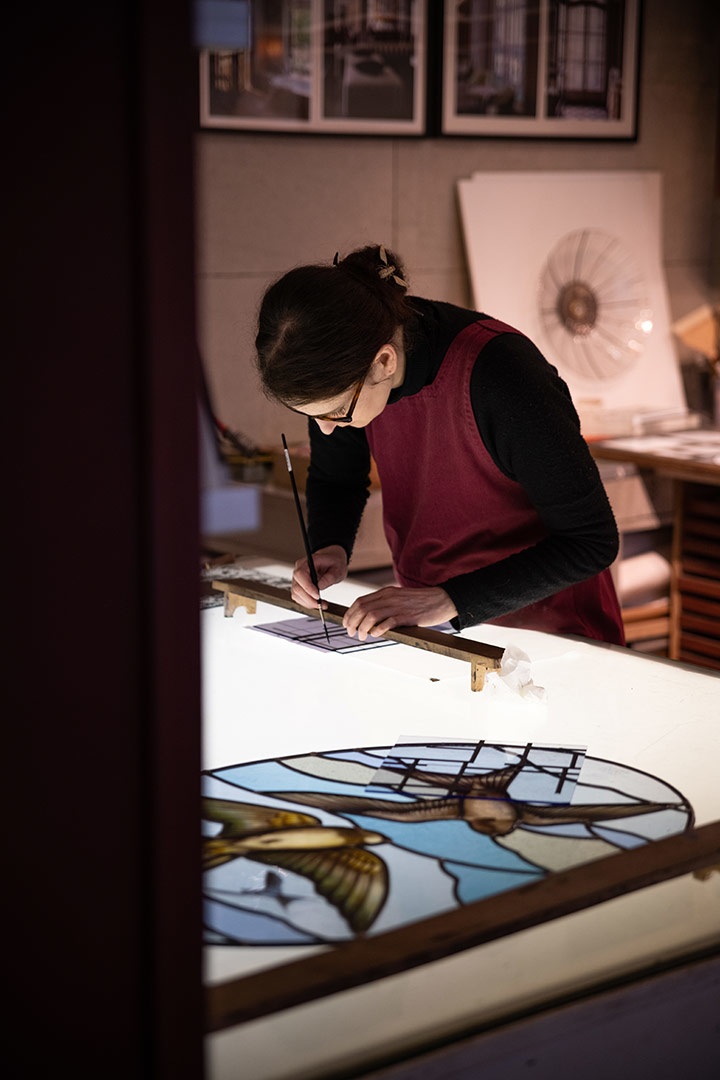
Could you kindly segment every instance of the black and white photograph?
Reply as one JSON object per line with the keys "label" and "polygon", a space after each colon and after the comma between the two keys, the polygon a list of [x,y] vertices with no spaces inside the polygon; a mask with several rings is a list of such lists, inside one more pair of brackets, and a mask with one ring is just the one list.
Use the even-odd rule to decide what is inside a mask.
{"label": "black and white photograph", "polygon": [[325,0],[325,17],[324,118],[346,118],[354,120],[389,120],[412,122],[415,115],[415,95],[417,76],[417,32],[413,16],[416,5],[412,0],[374,0],[364,3],[359,0]]}
{"label": "black and white photograph", "polygon": [[449,18],[446,23],[451,26],[455,73],[453,82],[455,98],[454,110],[459,117],[532,117],[536,116],[539,31],[539,9],[537,3],[529,4],[516,0],[493,2],[489,0],[466,0],[455,6],[454,24]]}
{"label": "black and white photograph", "polygon": [[274,130],[306,129],[310,120],[313,83],[312,17],[314,0],[246,0],[225,5],[228,9],[222,29],[214,30],[218,40],[222,36],[228,47],[203,50],[200,55],[200,92],[201,124],[208,127],[255,128]]}
{"label": "black and white photograph", "polygon": [[444,26],[443,133],[589,138],[635,138],[636,90],[639,25],[637,0],[460,0],[446,0]]}
{"label": "black and white photograph", "polygon": [[223,6],[232,9],[233,30],[223,36],[227,47],[203,50],[200,57],[200,106],[202,127],[371,134],[425,134],[425,38],[426,0],[247,0]]}

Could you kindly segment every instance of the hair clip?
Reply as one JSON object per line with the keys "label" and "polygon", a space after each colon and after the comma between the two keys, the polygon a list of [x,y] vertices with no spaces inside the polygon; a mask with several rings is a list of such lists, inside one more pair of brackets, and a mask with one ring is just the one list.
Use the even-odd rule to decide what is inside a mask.
{"label": "hair clip", "polygon": [[383,265],[378,268],[378,273],[381,279],[385,280],[391,277],[396,284],[406,289],[410,286],[396,273],[397,268],[394,264],[389,264],[386,251],[383,245],[379,245],[379,254]]}

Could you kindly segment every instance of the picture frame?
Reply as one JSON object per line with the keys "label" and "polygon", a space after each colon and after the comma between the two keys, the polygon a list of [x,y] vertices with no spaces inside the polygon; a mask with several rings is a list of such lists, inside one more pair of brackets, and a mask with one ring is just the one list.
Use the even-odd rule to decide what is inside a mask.
{"label": "picture frame", "polygon": [[341,3],[337,0],[246,0],[216,4],[206,0],[204,16],[196,34],[201,47],[199,59],[200,123],[202,128],[297,133],[423,135],[426,128],[426,26],[427,0],[370,0],[365,4]]}
{"label": "picture frame", "polygon": [[441,131],[444,135],[613,139],[635,139],[637,128],[638,65],[640,31],[639,0],[444,0],[442,104]]}

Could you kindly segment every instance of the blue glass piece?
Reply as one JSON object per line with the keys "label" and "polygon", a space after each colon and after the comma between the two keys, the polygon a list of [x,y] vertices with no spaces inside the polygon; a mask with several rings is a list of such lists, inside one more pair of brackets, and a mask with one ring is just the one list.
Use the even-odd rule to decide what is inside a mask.
{"label": "blue glass piece", "polygon": [[[579,805],[586,804],[611,803],[616,804],[626,803],[633,806],[640,800],[630,796],[625,792],[596,784],[590,784],[585,781],[586,770],[584,768],[582,776],[576,787],[578,793],[573,801]],[[674,793],[666,792],[662,801],[672,801],[676,797]]]}
{"label": "blue glass piece", "polygon": [[542,825],[526,825],[522,827],[527,831],[534,833],[541,833],[551,836],[560,836],[572,838],[587,838],[590,836],[586,823],[549,823]]}
{"label": "blue glass piece", "polygon": [[505,891],[518,887],[545,876],[545,872],[541,870],[514,872],[507,870],[495,870],[481,869],[451,862],[446,860],[443,865],[458,881],[457,894],[460,902],[466,904]]}
{"label": "blue glass piece", "polygon": [[307,944],[316,943],[316,938],[295,928],[284,922],[258,912],[231,907],[213,900],[205,899],[203,909],[205,922],[214,932],[223,934],[235,943],[242,944],[262,943],[271,944]]}
{"label": "blue glass piece", "polygon": [[617,847],[628,850],[642,846],[648,841],[644,836],[633,835],[619,830],[598,825],[594,825],[592,829],[595,836]]}
{"label": "blue glass piece", "polygon": [[377,818],[353,813],[345,815],[363,828],[379,832],[389,840],[409,850],[441,859],[500,869],[526,869],[533,866],[515,852],[496,844],[491,837],[474,831],[462,821],[434,821],[415,823],[393,821],[385,818]]}
{"label": "blue glass piece", "polygon": [[584,760],[586,747],[548,747],[531,745],[523,756],[524,760],[522,769],[509,785],[508,795],[512,800],[548,805],[570,805]]}
{"label": "blue glass piece", "polygon": [[594,824],[595,831],[599,828],[610,829],[620,833],[627,833],[640,836],[646,841],[653,840],[676,834],[686,828],[689,822],[689,815],[687,810],[670,808],[656,811],[649,814],[621,819],[616,819],[611,822],[601,822]]}
{"label": "blue glass piece", "polygon": [[215,774],[219,778],[245,787],[257,792],[269,791],[328,792],[353,795],[362,794],[364,789],[361,785],[344,783],[317,777],[303,771],[287,768],[281,763],[272,761],[235,767]]}

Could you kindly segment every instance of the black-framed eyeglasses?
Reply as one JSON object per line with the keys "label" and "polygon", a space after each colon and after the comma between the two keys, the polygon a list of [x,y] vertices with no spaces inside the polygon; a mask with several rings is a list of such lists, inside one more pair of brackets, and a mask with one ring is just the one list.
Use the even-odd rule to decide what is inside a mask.
{"label": "black-framed eyeglasses", "polygon": [[[352,421],[354,412],[359,396],[367,377],[367,372],[356,386],[346,414],[342,416],[330,415],[325,414],[310,416],[311,419],[326,421],[338,424],[346,424]],[[299,410],[294,409],[292,410],[298,412]]]}

